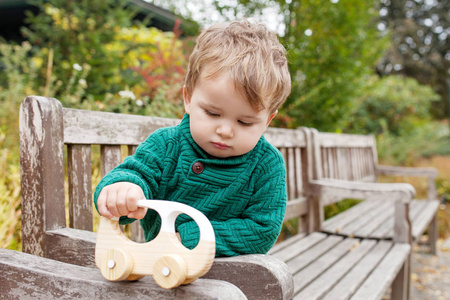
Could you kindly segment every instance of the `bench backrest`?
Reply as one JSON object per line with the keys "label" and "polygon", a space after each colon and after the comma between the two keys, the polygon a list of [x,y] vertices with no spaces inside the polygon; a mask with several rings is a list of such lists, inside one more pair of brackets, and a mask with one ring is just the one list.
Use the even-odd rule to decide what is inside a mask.
{"label": "bench backrest", "polygon": [[[100,145],[101,176],[105,175],[122,161],[122,157],[133,154],[137,146],[150,134],[158,128],[179,124],[179,120],[162,118],[80,110],[63,108],[57,99],[34,96],[29,96],[22,102],[20,113],[20,145],[21,169],[23,251],[29,253],[76,264],[89,265],[92,260],[91,244],[95,242],[95,235],[85,233],[93,230],[92,193],[92,146]],[[308,154],[304,132],[299,130],[269,128],[265,134],[266,139],[280,150],[285,159],[287,168],[288,206],[285,220],[300,217],[299,226],[305,229],[307,209],[306,197]],[[143,240],[139,225],[135,221],[136,225],[131,228],[135,241]],[[68,201],[68,224],[66,224],[66,197]],[[65,167],[67,171],[68,185],[65,188]]]}
{"label": "bench backrest", "polygon": [[376,142],[373,135],[342,134],[318,132],[316,129],[311,129],[311,134],[312,142],[315,148],[314,162],[313,179],[334,179],[352,181],[373,182],[377,181],[376,166],[378,164],[377,157]]}

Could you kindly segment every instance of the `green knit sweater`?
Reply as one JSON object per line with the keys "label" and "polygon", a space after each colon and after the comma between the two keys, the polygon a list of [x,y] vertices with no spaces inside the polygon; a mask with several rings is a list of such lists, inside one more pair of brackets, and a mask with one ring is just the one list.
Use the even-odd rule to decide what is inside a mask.
{"label": "green knit sweater", "polygon": [[[216,238],[216,256],[233,256],[242,254],[265,253],[271,248],[280,232],[286,208],[286,173],[283,159],[279,151],[271,145],[262,136],[253,150],[241,156],[222,159],[210,158],[194,141],[190,133],[189,116],[186,114],[178,126],[159,129],[149,136],[137,149],[135,154],[126,158],[124,162],[104,177],[98,185],[94,194],[94,202],[97,208],[97,199],[102,188],[116,182],[127,181],[137,184],[142,188],[147,199],[158,199],[176,201],[189,205],[203,212],[209,219],[214,229]],[[191,250],[199,241],[199,230],[195,222],[186,215],[180,215],[176,222],[176,231],[180,233],[183,244]],[[157,236],[160,226],[159,216],[154,210],[149,210],[141,222],[147,242]],[[200,162],[202,166],[202,172],[193,172],[193,165]],[[119,223],[126,224],[135,221],[122,216]]]}

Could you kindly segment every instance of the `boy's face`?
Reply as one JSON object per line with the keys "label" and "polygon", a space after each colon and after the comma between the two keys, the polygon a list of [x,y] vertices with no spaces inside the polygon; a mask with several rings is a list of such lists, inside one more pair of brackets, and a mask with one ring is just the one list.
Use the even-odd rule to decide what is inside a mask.
{"label": "boy's face", "polygon": [[212,78],[200,78],[190,98],[188,95],[184,86],[183,90],[185,110],[190,116],[190,126],[191,134],[194,140],[205,152],[214,157],[223,158],[242,155],[248,152],[254,148],[270,122],[276,113],[272,114],[266,109],[258,111],[253,108],[240,92],[235,89],[232,79],[225,73]]}

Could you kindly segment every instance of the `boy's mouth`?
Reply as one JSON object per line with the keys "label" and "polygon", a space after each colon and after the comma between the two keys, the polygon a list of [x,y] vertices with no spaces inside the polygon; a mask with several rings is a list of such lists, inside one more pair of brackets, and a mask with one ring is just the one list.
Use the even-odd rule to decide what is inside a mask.
{"label": "boy's mouth", "polygon": [[214,142],[213,143],[212,142],[213,146],[217,148],[217,149],[224,150],[229,148],[231,147],[227,145],[222,143]]}

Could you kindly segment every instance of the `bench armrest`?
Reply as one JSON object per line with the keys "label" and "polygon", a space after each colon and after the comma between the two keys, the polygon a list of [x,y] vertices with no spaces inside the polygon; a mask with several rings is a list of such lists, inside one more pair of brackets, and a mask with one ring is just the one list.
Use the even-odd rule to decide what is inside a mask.
{"label": "bench armrest", "polygon": [[[254,254],[232,257],[216,258],[209,272],[201,278],[203,278],[227,281],[236,286],[249,298],[254,299],[291,299],[293,295],[293,281],[292,276],[286,264],[273,256],[267,255]],[[48,242],[47,248],[48,258],[71,264],[87,267],[95,268],[94,256],[96,237],[96,233],[69,228],[61,228],[47,232],[46,238]]]}
{"label": "bench armrest", "polygon": [[377,165],[375,170],[378,175],[387,175],[404,176],[427,177],[435,178],[439,175],[436,169],[431,167],[405,167],[393,166],[381,165]]}
{"label": "bench armrest", "polygon": [[320,197],[322,206],[325,206],[348,198],[355,199],[373,200],[376,199],[390,199],[394,201],[402,200],[403,201],[409,201],[413,199],[415,195],[415,190],[412,185],[405,183],[369,183],[340,180],[328,179],[324,179],[320,180],[314,180],[310,182],[308,194]]}
{"label": "bench armrest", "polygon": [[233,257],[228,257],[216,258],[211,269],[203,278],[216,279],[226,281],[235,285],[244,292],[249,299],[292,299],[294,292],[294,284],[292,275],[287,265],[279,259],[270,255],[253,254],[251,255],[244,255]]}
{"label": "bench armrest", "polygon": [[247,299],[241,290],[228,282],[208,279],[199,279],[191,284],[171,289],[161,289],[150,277],[131,284],[124,282],[111,282],[104,279],[100,272],[90,268],[73,265],[25,253],[6,249],[0,249],[0,279],[2,283],[0,287],[0,294],[8,298],[41,298],[46,299],[59,298],[62,294],[66,298],[98,299],[105,298],[111,299],[140,298],[158,299],[167,298],[173,299],[183,295],[182,299],[225,299],[229,300],[240,299]]}
{"label": "bench armrest", "polygon": [[428,200],[432,200],[437,199],[437,190],[435,180],[438,175],[437,169],[430,167],[402,167],[396,166],[376,165],[375,170],[376,174],[379,175],[403,176],[418,177],[424,177],[428,178],[428,194],[427,196]]}
{"label": "bench armrest", "polygon": [[412,185],[405,183],[367,183],[328,179],[326,180],[315,180],[310,182],[309,192],[310,196],[310,212],[309,231],[319,231],[324,218],[323,207],[341,200],[350,198],[355,199],[362,199],[368,201],[390,200],[395,202],[394,225],[394,234],[393,238],[395,242],[404,242],[411,243],[411,227],[409,217],[409,202],[415,197],[415,190]]}

